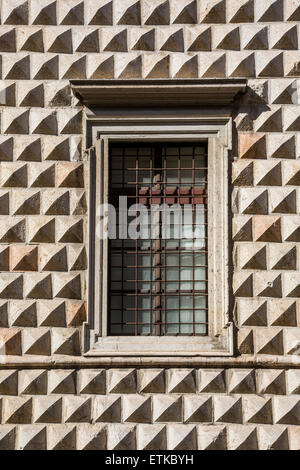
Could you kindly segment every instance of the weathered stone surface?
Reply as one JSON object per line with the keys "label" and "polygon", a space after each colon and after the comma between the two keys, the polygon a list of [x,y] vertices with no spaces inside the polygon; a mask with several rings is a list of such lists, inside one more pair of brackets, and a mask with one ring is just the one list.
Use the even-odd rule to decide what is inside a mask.
{"label": "weathered stone surface", "polygon": [[[300,63],[299,36],[300,6],[296,0],[2,0],[0,35],[1,68],[0,93],[1,118],[0,139],[0,449],[57,450],[119,450],[267,449],[300,450],[299,407],[300,379],[297,366],[300,348],[300,279],[299,275],[300,209]],[[235,366],[206,362],[204,367],[195,367],[188,361],[161,367],[153,360],[134,369],[126,359],[123,365],[83,364],[84,323],[87,319],[88,266],[89,164],[85,150],[85,111],[70,89],[70,79],[165,79],[222,79],[248,78],[247,92],[235,101],[232,111],[233,145],[229,158],[232,208],[228,208],[232,237],[229,241],[232,279],[229,321],[235,323],[236,351],[244,365]]]}

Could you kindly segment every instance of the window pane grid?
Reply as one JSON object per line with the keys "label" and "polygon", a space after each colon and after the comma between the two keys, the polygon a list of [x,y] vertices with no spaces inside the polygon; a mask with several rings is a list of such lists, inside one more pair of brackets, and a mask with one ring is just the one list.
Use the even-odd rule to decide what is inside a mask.
{"label": "window pane grid", "polygon": [[[157,226],[159,237],[155,238],[150,230],[148,239],[126,240],[110,240],[110,278],[109,335],[207,335],[207,329],[207,150],[206,145],[136,145],[118,144],[110,147],[110,184],[112,188],[110,199],[111,204],[117,205],[119,196],[127,196],[128,206],[138,203],[146,206],[151,214],[152,205],[169,204],[179,204],[182,208],[188,203],[191,219],[187,227],[183,227],[188,236],[191,231],[197,234],[197,250],[190,248],[195,237],[180,239],[165,239],[162,235],[162,215]],[[202,220],[195,222],[196,210],[201,206]],[[174,223],[174,229],[182,225]]]}

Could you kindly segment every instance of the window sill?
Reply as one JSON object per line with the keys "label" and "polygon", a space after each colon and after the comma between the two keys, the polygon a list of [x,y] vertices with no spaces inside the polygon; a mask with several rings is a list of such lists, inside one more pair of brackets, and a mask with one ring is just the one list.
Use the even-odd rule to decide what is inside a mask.
{"label": "window sill", "polygon": [[206,336],[166,336],[162,337],[146,336],[114,336],[98,337],[92,348],[84,355],[88,357],[99,356],[147,356],[160,357],[164,356],[173,357],[190,357],[202,355],[205,356],[233,356],[232,340],[232,325],[230,322],[223,330],[221,335],[216,337]]}

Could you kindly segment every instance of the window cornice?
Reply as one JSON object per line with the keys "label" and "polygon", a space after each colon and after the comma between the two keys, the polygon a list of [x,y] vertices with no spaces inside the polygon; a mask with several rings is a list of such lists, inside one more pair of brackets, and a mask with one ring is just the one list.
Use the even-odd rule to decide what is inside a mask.
{"label": "window cornice", "polygon": [[81,103],[87,106],[101,106],[105,107],[136,106],[212,106],[228,105],[232,103],[237,95],[246,91],[247,79],[168,79],[146,80],[71,80],[72,90]]}

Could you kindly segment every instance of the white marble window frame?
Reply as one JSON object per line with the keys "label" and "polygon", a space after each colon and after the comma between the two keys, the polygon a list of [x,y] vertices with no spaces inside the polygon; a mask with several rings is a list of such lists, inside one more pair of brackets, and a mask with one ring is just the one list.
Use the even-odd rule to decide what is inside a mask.
{"label": "white marble window frame", "polygon": [[[87,134],[92,145],[89,154],[90,159],[89,184],[90,199],[89,208],[89,273],[87,285],[88,309],[88,318],[83,331],[84,355],[92,357],[123,357],[138,358],[144,356],[155,359],[164,357],[171,361],[175,358],[186,358],[198,356],[233,356],[233,326],[229,309],[229,227],[230,207],[228,202],[229,180],[229,169],[232,145],[232,121],[229,108],[195,108],[185,109],[181,107],[157,111],[150,109],[139,110],[122,107],[119,111],[115,109],[88,109],[86,114],[87,118]],[[108,199],[108,163],[110,142],[143,142],[208,142],[208,148],[208,336],[107,336],[107,305],[108,287],[107,280],[108,250],[107,241],[98,239],[94,229],[98,222],[97,206]]]}

